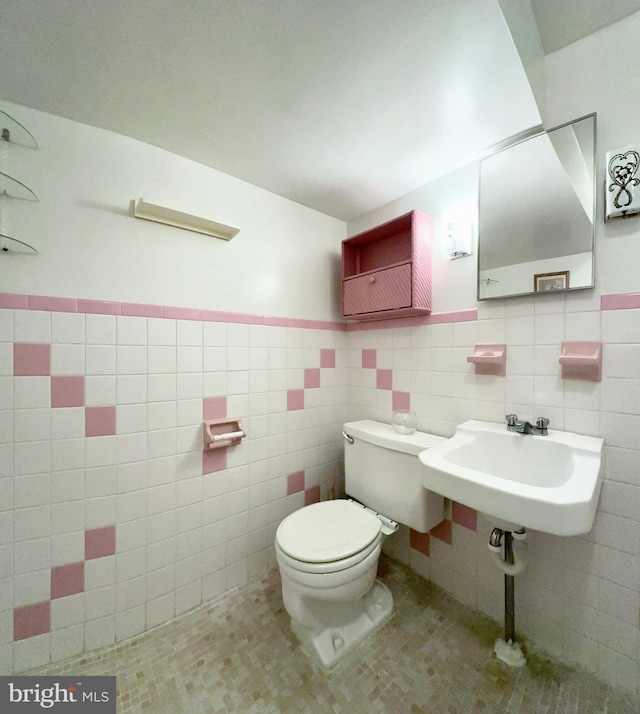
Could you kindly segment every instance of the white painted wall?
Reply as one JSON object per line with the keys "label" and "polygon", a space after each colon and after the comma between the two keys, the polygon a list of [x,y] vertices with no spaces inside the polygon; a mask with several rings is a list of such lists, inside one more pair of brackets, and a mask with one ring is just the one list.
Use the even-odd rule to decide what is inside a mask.
{"label": "white painted wall", "polygon": [[[34,189],[41,202],[3,201],[6,211],[4,223],[8,233],[37,247],[39,257],[4,256],[0,264],[0,291],[7,292],[158,304],[266,315],[329,320],[339,316],[339,279],[340,241],[347,235],[344,223],[195,162],[120,135],[1,101],[0,108],[25,125],[40,143],[37,151],[11,145],[6,148],[6,166],[0,167]],[[229,242],[132,218],[131,201],[139,198],[241,228],[239,235]]]}

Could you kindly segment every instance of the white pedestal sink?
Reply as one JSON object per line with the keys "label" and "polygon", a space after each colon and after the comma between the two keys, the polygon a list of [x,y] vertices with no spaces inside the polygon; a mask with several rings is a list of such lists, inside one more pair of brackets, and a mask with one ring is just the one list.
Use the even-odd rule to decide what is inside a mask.
{"label": "white pedestal sink", "polygon": [[593,524],[601,486],[602,439],[549,429],[546,436],[515,433],[507,430],[506,424],[471,420],[459,425],[453,437],[419,454],[423,469],[423,484],[427,489],[487,514],[532,529],[562,536],[572,536],[589,532]]}

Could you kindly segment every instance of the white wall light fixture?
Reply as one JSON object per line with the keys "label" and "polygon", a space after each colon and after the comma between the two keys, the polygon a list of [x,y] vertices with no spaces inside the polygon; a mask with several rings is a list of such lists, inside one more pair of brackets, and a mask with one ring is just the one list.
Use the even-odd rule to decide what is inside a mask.
{"label": "white wall light fixture", "polygon": [[238,234],[240,229],[214,221],[147,202],[140,198],[134,205],[134,217],[164,224],[218,238],[228,241]]}
{"label": "white wall light fixture", "polygon": [[473,222],[471,208],[466,205],[458,205],[447,208],[443,212],[443,225],[445,254],[452,260],[468,256],[473,254]]}

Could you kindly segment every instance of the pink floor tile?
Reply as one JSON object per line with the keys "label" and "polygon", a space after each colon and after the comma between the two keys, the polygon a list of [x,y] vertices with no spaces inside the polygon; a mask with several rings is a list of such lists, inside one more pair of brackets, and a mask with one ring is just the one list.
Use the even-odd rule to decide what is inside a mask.
{"label": "pink floor tile", "polygon": [[83,592],[84,590],[84,561],[54,567],[51,571],[51,598],[55,599]]}
{"label": "pink floor tile", "polygon": [[115,526],[104,527],[85,531],[85,559],[90,560],[115,554],[116,546],[116,541]]}
{"label": "pink floor tile", "polygon": [[15,608],[13,612],[13,639],[16,641],[36,636],[50,631],[50,601],[44,601],[36,604]]}
{"label": "pink floor tile", "polygon": [[60,407],[73,407],[84,406],[84,394],[85,376],[53,376],[51,379],[51,405],[53,408]]}
{"label": "pink floor tile", "polygon": [[50,375],[50,356],[51,348],[49,344],[33,344],[15,343],[13,346],[13,361],[14,359],[13,372],[14,376],[46,376]]}
{"label": "pink floor tile", "polygon": [[100,407],[85,407],[85,436],[88,437],[112,435],[116,434],[116,406],[102,406]]}

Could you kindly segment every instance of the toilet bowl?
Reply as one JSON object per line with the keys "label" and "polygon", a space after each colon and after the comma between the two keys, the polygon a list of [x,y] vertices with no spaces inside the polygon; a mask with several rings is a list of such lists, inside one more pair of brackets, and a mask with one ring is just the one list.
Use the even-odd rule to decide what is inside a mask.
{"label": "toilet bowl", "polygon": [[424,533],[444,518],[444,499],[423,489],[417,454],[443,439],[419,432],[410,435],[397,433],[388,425],[370,421],[345,423],[345,481],[347,493],[359,501],[341,499],[316,503],[297,510],[282,521],[276,532],[275,549],[282,582],[283,603],[291,619],[291,626],[306,651],[326,667],[331,667],[355,645],[385,622],[393,613],[393,598],[388,588],[376,578],[383,537],[398,527],[393,519]]}
{"label": "toilet bowl", "polygon": [[309,651],[326,667],[330,667],[352,647],[384,622],[392,613],[392,596],[384,584],[375,581],[382,542],[382,524],[378,518],[351,501],[335,500],[312,504],[291,514],[278,527],[275,544],[277,561],[280,570],[284,606],[291,618],[292,629]]}

